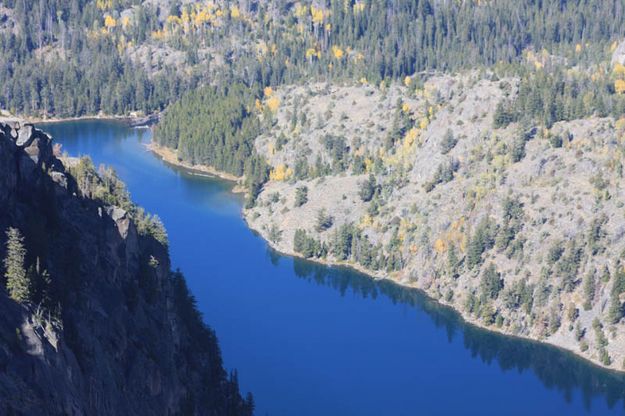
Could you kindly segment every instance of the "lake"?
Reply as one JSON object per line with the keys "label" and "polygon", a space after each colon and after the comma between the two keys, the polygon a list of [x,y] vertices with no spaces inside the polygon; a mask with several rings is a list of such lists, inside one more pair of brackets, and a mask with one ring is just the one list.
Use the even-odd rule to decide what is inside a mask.
{"label": "lake", "polygon": [[417,291],[401,288],[389,282],[379,282],[350,269],[324,266],[276,254],[263,240],[247,228],[241,216],[242,198],[231,192],[232,183],[195,175],[167,165],[145,149],[151,135],[150,130],[129,128],[120,122],[93,120],[41,125],[70,156],[90,155],[96,164],[112,165],[126,183],[134,200],[162,219],[168,231],[173,267],[182,269],[207,323],[216,330],[227,370],[237,370],[242,393],[253,392],[258,416],[311,415],[596,415],[625,414],[625,376],[600,369],[557,348],[494,334],[464,323],[454,311],[438,305]]}

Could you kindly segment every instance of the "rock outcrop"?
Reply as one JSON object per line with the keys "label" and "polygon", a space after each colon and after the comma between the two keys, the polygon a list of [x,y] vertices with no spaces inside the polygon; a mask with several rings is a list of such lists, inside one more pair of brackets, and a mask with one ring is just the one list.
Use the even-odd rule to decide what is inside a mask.
{"label": "rock outcrop", "polygon": [[236,381],[224,371],[216,338],[213,332],[204,326],[181,275],[171,272],[167,247],[151,235],[141,230],[131,212],[120,207],[109,206],[87,195],[54,153],[50,137],[28,124],[0,122],[0,258],[5,258],[5,231],[10,227],[20,230],[25,239],[26,267],[46,270],[49,280],[41,291],[46,293],[36,300],[19,303],[10,298],[5,289],[4,275],[0,280],[0,415],[163,415],[186,414],[213,415],[247,415],[252,413],[252,403],[241,398]]}

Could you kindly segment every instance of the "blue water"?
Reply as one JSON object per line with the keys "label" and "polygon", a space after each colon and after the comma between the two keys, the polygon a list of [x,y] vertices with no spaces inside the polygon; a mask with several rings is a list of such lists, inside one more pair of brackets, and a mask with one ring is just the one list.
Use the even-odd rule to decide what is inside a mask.
{"label": "blue water", "polygon": [[380,283],[347,269],[326,267],[278,255],[269,249],[263,240],[248,229],[241,218],[241,198],[230,192],[231,185],[219,180],[191,175],[165,164],[144,149],[150,138],[150,131],[131,129],[119,123],[102,121],[81,121],[43,126],[71,156],[90,155],[95,162],[113,166],[128,186],[133,198],[149,211],[160,216],[168,229],[173,266],[182,268],[207,322],[216,330],[227,369],[237,369],[242,392],[253,391],[258,415],[317,415],[601,415],[624,414],[625,377],[599,369],[558,349],[486,332],[463,323],[454,312],[427,299],[417,291],[403,289],[386,282]]}

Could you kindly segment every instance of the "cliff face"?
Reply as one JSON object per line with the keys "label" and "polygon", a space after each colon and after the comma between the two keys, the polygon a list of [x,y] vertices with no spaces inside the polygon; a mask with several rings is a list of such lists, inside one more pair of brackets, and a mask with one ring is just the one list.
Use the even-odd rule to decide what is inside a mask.
{"label": "cliff face", "polygon": [[167,247],[152,234],[136,224],[135,208],[108,206],[102,202],[105,198],[93,194],[70,174],[54,153],[50,137],[32,127],[15,123],[0,123],[0,258],[6,258],[6,231],[10,226],[23,234],[27,268],[47,271],[48,280],[32,282],[34,296],[28,301],[19,303],[8,297],[4,275],[0,281],[0,414],[52,415],[169,414],[243,415],[252,414],[251,403],[242,399],[236,382],[224,372],[215,334],[204,326],[181,275],[170,271]]}

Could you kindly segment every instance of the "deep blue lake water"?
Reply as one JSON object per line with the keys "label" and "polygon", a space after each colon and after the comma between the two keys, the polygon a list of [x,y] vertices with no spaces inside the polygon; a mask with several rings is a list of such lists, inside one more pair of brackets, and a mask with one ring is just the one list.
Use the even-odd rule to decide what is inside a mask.
{"label": "deep blue lake water", "polygon": [[601,415],[624,414],[625,376],[603,371],[558,349],[487,332],[465,324],[452,310],[441,307],[414,290],[405,290],[387,282],[376,282],[362,274],[342,268],[330,268],[272,253],[263,240],[247,228],[241,217],[241,198],[230,192],[231,185],[219,180],[192,175],[169,166],[145,150],[144,144],[150,141],[150,130],[131,129],[120,123],[106,121],[83,121],[42,125],[71,156],[90,155],[96,164],[112,165],[127,184],[134,200],[161,218],[168,229],[173,266],[182,268],[206,321],[216,330],[227,370],[237,369],[242,392],[253,391],[258,416],[361,415]]}

